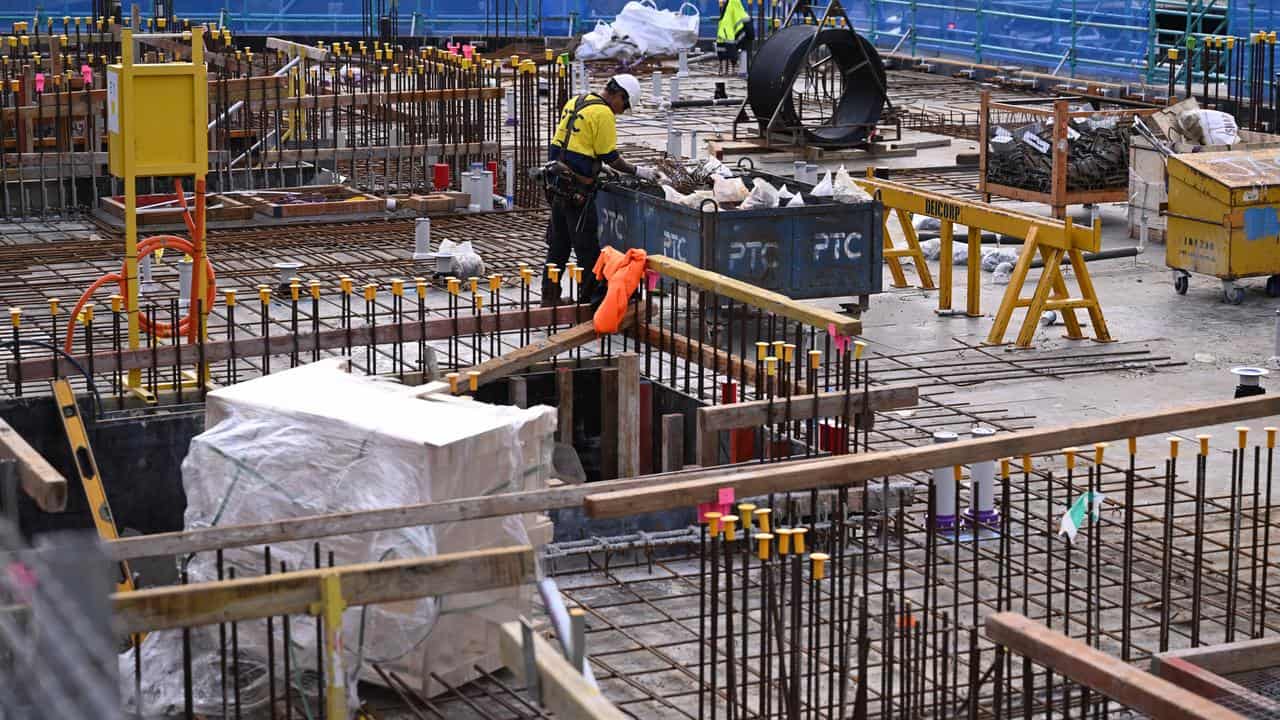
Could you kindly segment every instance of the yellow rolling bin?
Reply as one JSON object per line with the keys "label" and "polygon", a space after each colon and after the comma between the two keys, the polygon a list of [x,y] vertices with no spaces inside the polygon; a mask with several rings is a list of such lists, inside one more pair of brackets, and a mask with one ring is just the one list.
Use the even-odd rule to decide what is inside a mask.
{"label": "yellow rolling bin", "polygon": [[1181,295],[1187,292],[1190,273],[1214,276],[1221,280],[1224,301],[1237,305],[1244,300],[1244,289],[1234,282],[1241,278],[1267,276],[1266,290],[1271,297],[1280,296],[1280,148],[1250,151],[1180,154],[1169,157],[1167,165],[1168,183],[1166,263],[1173,270],[1175,290]]}

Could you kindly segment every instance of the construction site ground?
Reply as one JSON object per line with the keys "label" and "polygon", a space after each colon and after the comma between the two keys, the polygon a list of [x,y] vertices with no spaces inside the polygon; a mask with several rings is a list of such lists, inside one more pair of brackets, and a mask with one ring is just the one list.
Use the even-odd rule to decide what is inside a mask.
{"label": "construction site ground", "polygon": [[[1142,355],[1124,368],[1078,375],[1046,371],[1014,380],[973,381],[951,389],[946,401],[962,401],[970,410],[999,409],[1005,417],[1034,418],[1019,425],[1042,427],[1156,409],[1181,403],[1230,398],[1237,382],[1229,369],[1244,365],[1266,367],[1274,352],[1280,299],[1266,296],[1262,278],[1243,281],[1247,296],[1240,306],[1223,303],[1220,280],[1193,276],[1186,296],[1176,295],[1162,245],[1146,245],[1136,257],[1091,262],[1089,267],[1114,344],[1064,340],[1062,322],[1037,328],[1032,349],[983,345],[1005,288],[985,272],[981,274],[981,317],[939,316],[937,290],[919,290],[917,274],[907,267],[908,288],[893,288],[886,267],[883,293],[874,296],[861,321],[872,360],[872,376],[892,366],[877,354],[909,360],[919,352],[918,366],[928,367],[930,351],[954,351],[969,359],[1018,364],[1047,354],[1147,350],[1149,356],[1170,358],[1171,362],[1153,362]],[[644,562],[623,571],[630,585],[613,580],[592,560],[563,579],[569,599],[601,604],[591,618],[588,652],[601,658],[596,671],[604,676],[636,674],[634,679],[606,681],[606,695],[637,715],[682,717],[696,710],[696,680],[677,666],[696,661],[689,615],[697,622],[696,599],[673,597],[695,590],[696,554],[693,560],[660,565],[650,573]],[[222,266],[216,239],[209,252],[220,273],[220,287],[237,287],[249,299],[257,283],[274,282],[272,263],[324,255],[323,264],[335,268],[373,262],[391,270],[408,261],[413,251],[411,235],[386,240],[375,255],[347,254],[338,240],[327,244],[308,230],[279,229],[279,240]],[[31,305],[34,298],[6,296],[6,289],[19,294],[24,275],[48,252],[70,247],[99,230],[90,221],[68,218],[0,224],[4,280],[0,280],[0,303]],[[934,144],[908,156],[877,157],[855,152],[818,162],[823,171],[843,165],[855,174],[870,166],[901,169],[957,167],[957,157],[977,153],[974,140],[905,129],[902,142]],[[537,222],[520,222],[508,234],[476,239],[481,253],[503,266],[541,264],[541,229]],[[666,127],[651,104],[618,122],[622,150],[637,160],[665,148]],[[896,103],[908,105],[911,93],[947,93],[961,86],[972,96],[972,82],[894,72],[890,81]],[[681,111],[678,123],[706,135],[730,132],[736,105]],[[1124,204],[1099,206],[1103,250],[1132,246]],[[710,97],[713,82],[725,81],[729,97],[742,97],[744,81],[698,72],[685,85],[687,97]],[[69,274],[115,266],[121,254],[117,250],[61,259],[58,267]],[[674,648],[661,669],[644,663],[655,658],[653,651],[632,658],[624,652],[638,641],[653,642],[691,640]],[[746,153],[760,167],[789,176],[794,155],[787,151]],[[1167,453],[1166,445],[1147,442],[1139,446],[1139,465],[1158,468]],[[651,582],[661,586],[653,595],[673,598],[658,607],[628,599],[634,588]],[[975,198],[976,166],[965,165],[949,175],[970,186],[958,196]],[[955,308],[965,307],[965,269],[959,264],[954,270]],[[1209,472],[1209,494],[1228,492],[1226,472]],[[835,311],[855,298],[832,297],[809,302]],[[1068,212],[1076,222],[1089,224],[1094,210],[1073,206]],[[1047,207],[1003,201],[1000,206],[1048,214]],[[70,303],[83,286],[61,289],[62,302]],[[1226,468],[1229,460],[1217,449],[1209,465]],[[1203,430],[1225,440],[1231,427]],[[1008,334],[1013,337],[1022,318],[1018,312]],[[450,711],[468,712],[456,701]],[[938,263],[930,262],[931,272],[938,278]],[[1086,335],[1093,334],[1081,312]],[[1030,285],[1041,271],[1031,270]]]}

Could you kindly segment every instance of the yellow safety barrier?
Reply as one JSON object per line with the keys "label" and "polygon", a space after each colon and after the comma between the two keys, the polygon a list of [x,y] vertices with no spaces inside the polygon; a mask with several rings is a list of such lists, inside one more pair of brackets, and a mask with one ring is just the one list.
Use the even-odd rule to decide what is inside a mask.
{"label": "yellow safety barrier", "polygon": [[[980,317],[980,292],[981,232],[985,230],[1023,239],[1021,250],[986,342],[993,345],[1004,344],[1004,336],[1016,308],[1028,308],[1017,337],[1018,347],[1029,347],[1042,314],[1047,311],[1061,311],[1069,339],[1084,339],[1075,309],[1087,310],[1097,342],[1112,341],[1082,253],[1099,251],[1101,243],[1100,222],[1090,227],[1075,225],[1069,218],[1061,220],[1000,208],[981,202],[964,201],[875,177],[873,169],[867,169],[867,177],[857,182],[896,214],[907,238],[908,249],[893,249],[886,226],[885,257],[898,288],[906,285],[898,258],[908,254],[914,258],[924,289],[933,288],[910,218],[917,213],[941,220],[939,312],[950,314],[952,301],[952,253],[954,224],[967,226],[969,251],[966,278],[966,315]],[[1044,268],[1031,296],[1021,295],[1034,258],[1043,258]],[[1071,296],[1061,269],[1063,259],[1070,261],[1080,294]]]}

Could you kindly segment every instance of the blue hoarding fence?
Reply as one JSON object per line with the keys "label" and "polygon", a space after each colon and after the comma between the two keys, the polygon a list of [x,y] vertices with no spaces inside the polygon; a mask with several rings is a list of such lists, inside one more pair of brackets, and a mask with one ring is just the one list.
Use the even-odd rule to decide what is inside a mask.
{"label": "blue hoarding fence", "polygon": [[[1193,0],[1186,4],[1184,27],[1177,14],[1153,0],[849,0],[844,7],[856,27],[880,48],[918,56],[951,55],[986,64],[1011,64],[1053,72],[1062,76],[1162,83],[1168,74],[1163,60],[1167,47],[1184,45],[1186,33],[1198,39],[1220,31],[1204,19],[1226,16],[1229,32],[1238,37],[1280,28],[1280,0]],[[505,36],[574,36],[593,29],[598,21],[612,21],[628,0],[398,0],[399,35],[429,37],[494,35],[498,21]],[[361,0],[175,0],[177,15],[201,22],[222,21],[237,35],[301,35],[319,38],[359,36],[362,27]],[[89,16],[92,0],[0,0],[0,23],[31,19],[36,11],[47,17]],[[701,36],[714,39],[719,0],[694,0],[701,15]],[[747,10],[754,17],[759,2],[787,4],[784,0],[746,0]],[[656,0],[659,7],[676,10],[683,0]]]}

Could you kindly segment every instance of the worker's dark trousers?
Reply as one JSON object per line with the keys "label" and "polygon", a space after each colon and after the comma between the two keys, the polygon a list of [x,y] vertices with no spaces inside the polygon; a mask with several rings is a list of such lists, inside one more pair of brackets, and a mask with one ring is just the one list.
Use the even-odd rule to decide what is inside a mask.
{"label": "worker's dark trousers", "polygon": [[551,216],[546,235],[547,249],[546,263],[554,263],[560,271],[560,283],[552,283],[544,265],[541,295],[543,305],[549,305],[561,299],[561,287],[569,284],[563,272],[572,251],[583,270],[582,284],[575,292],[575,301],[593,301],[597,286],[597,282],[592,272],[600,252],[597,225],[596,207],[593,194],[583,207],[574,207],[560,198],[553,198],[551,205]]}

